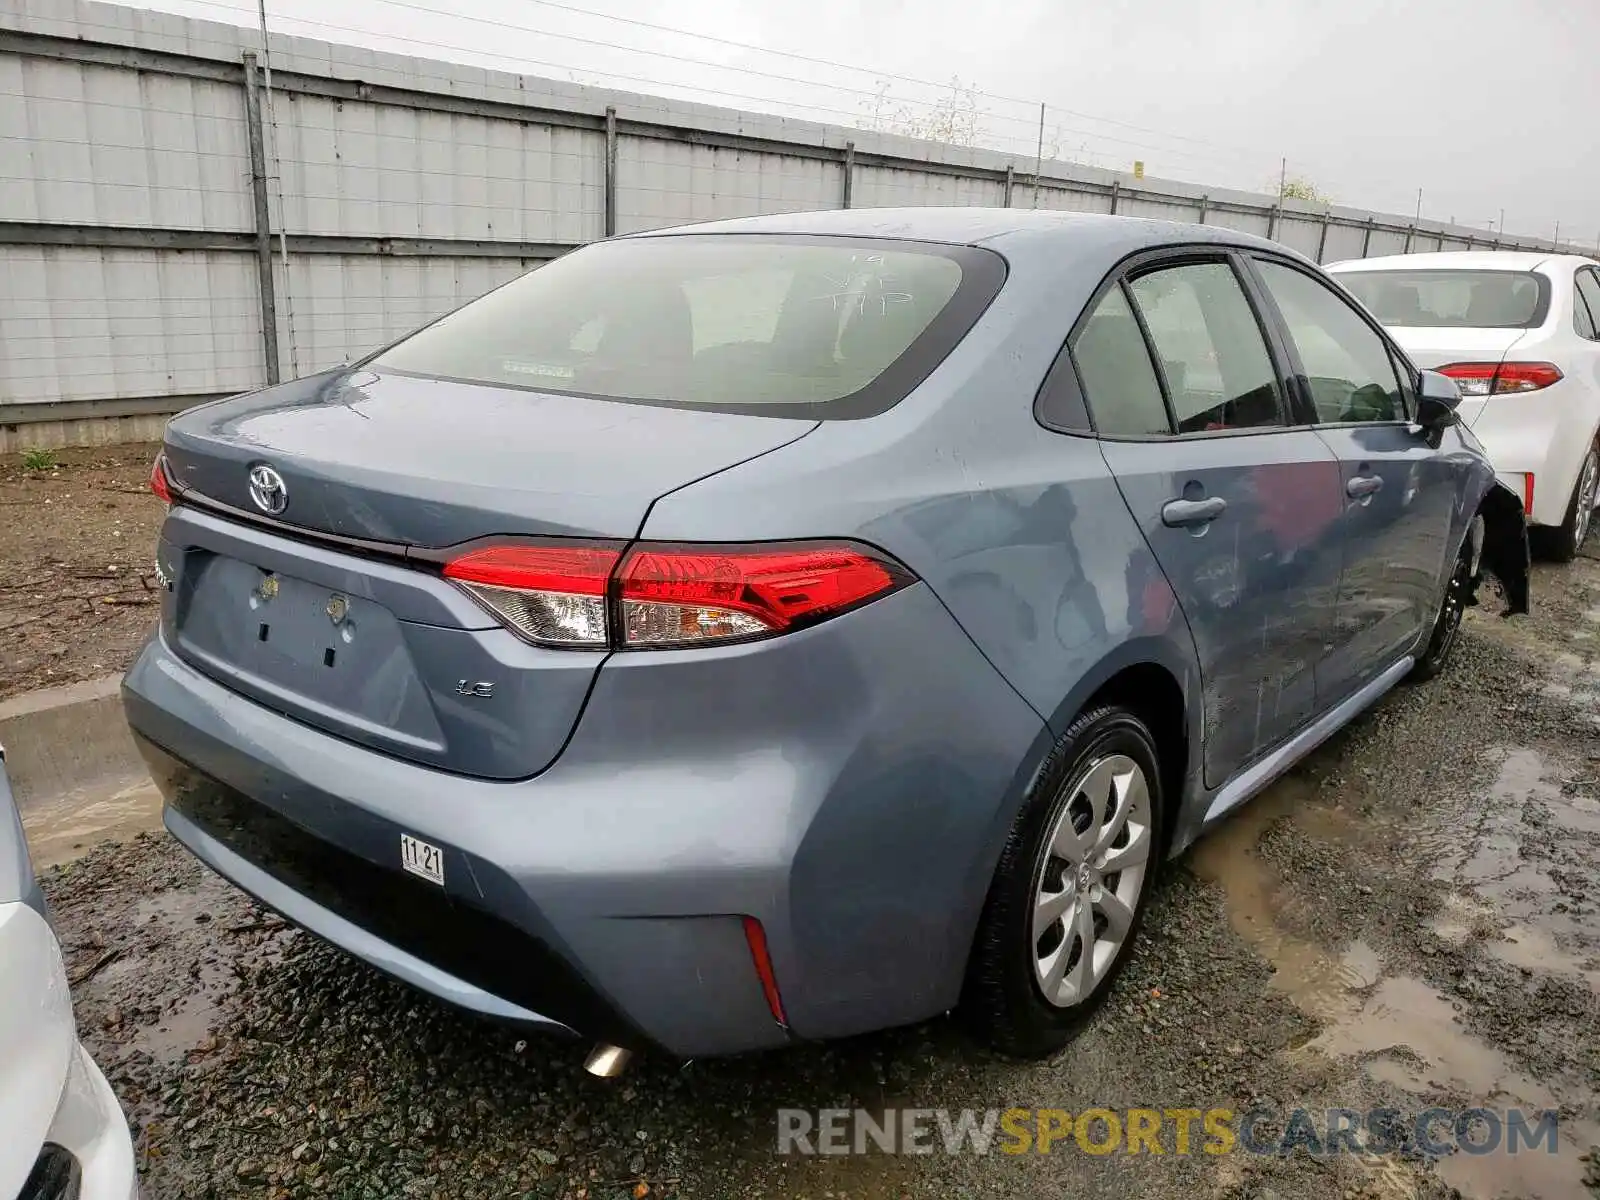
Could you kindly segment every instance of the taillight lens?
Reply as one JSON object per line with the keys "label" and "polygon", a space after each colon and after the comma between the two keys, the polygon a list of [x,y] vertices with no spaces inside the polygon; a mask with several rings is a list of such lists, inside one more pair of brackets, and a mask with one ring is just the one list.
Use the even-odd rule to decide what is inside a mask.
{"label": "taillight lens", "polygon": [[152,465],[149,481],[150,491],[168,507],[172,506],[173,500],[170,482],[166,468],[166,462],[164,454],[158,454]]}
{"label": "taillight lens", "polygon": [[1455,380],[1463,396],[1475,397],[1536,391],[1560,381],[1564,377],[1559,368],[1549,362],[1522,362],[1484,363],[1468,362],[1451,364],[1438,368],[1439,372]]}
{"label": "taillight lens", "polygon": [[618,573],[624,646],[666,646],[765,636],[812,624],[887,593],[910,581],[908,572],[875,552],[849,544],[795,544],[770,547],[641,546],[631,551]]}
{"label": "taillight lens", "polygon": [[563,544],[527,544],[481,548],[451,561],[443,568],[444,576],[458,583],[516,632],[535,644],[574,648],[603,648],[608,645],[606,607],[607,584],[621,554],[617,548]]}
{"label": "taillight lens", "polygon": [[477,549],[447,563],[443,574],[462,586],[524,638],[539,645],[579,648],[670,648],[766,637],[795,630],[850,610],[912,582],[914,577],[902,566],[877,551],[851,543],[826,542],[747,546],[638,544],[624,556],[615,547],[578,544],[523,544]]}

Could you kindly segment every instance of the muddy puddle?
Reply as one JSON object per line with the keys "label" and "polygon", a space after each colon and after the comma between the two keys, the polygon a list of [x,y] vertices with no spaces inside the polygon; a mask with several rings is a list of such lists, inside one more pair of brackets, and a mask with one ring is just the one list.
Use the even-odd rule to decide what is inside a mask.
{"label": "muddy puddle", "polygon": [[35,866],[40,871],[71,861],[102,841],[126,841],[141,832],[161,829],[161,795],[150,780],[134,778],[91,789],[77,789],[49,799],[33,801],[20,813]]}
{"label": "muddy puddle", "polygon": [[[1315,1037],[1283,1052],[1293,1062],[1317,1057],[1360,1069],[1374,1104],[1407,1097],[1413,1113],[1432,1105],[1562,1111],[1559,1152],[1453,1154],[1436,1163],[1440,1178],[1474,1200],[1512,1195],[1550,1200],[1586,1194],[1582,1155],[1600,1140],[1596,1098],[1582,1080],[1536,1077],[1463,1022],[1464,1001],[1429,981],[1424,964],[1403,952],[1385,953],[1335,920],[1323,921],[1324,935],[1306,936],[1304,914],[1328,903],[1319,880],[1280,870],[1260,854],[1261,840],[1288,822],[1299,837],[1368,865],[1381,858],[1389,871],[1431,884],[1436,904],[1420,930],[1456,947],[1475,946],[1528,981],[1551,975],[1580,979],[1600,995],[1600,938],[1593,903],[1568,860],[1548,852],[1551,845],[1583,845],[1594,832],[1600,804],[1571,786],[1574,771],[1600,775],[1600,761],[1557,764],[1530,747],[1490,746],[1481,752],[1489,783],[1468,797],[1444,797],[1401,815],[1353,802],[1297,776],[1280,781],[1197,847],[1191,862],[1197,874],[1222,886],[1230,924],[1274,969],[1270,986],[1320,1025]],[[1505,999],[1490,993],[1474,1000],[1493,1007]]]}

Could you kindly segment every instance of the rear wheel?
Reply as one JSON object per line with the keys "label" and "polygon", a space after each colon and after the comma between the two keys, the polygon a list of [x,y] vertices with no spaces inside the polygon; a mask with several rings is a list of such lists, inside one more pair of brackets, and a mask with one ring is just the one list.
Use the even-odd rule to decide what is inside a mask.
{"label": "rear wheel", "polygon": [[1464,540],[1449,581],[1428,644],[1412,668],[1407,678],[1420,683],[1433,678],[1442,671],[1458,638],[1471,584],[1472,568],[1472,541],[1470,537]]}
{"label": "rear wheel", "polygon": [[1588,535],[1600,485],[1600,457],[1592,447],[1584,459],[1562,526],[1530,529],[1530,539],[1541,557],[1558,562],[1569,562],[1574,559]]}
{"label": "rear wheel", "polygon": [[969,964],[960,1013],[974,1034],[1002,1053],[1031,1058],[1047,1056],[1064,1046],[1107,994],[1137,934],[1157,868],[1162,840],[1163,800],[1154,738],[1137,713],[1109,704],[1080,714],[1057,744],[1011,832],[992,883]]}

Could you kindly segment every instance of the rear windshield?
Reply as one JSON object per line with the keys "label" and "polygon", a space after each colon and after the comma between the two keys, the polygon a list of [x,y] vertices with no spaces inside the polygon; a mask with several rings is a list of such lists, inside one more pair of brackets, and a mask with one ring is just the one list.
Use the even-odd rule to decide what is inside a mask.
{"label": "rear windshield", "polygon": [[1387,270],[1340,272],[1337,277],[1385,326],[1425,328],[1528,328],[1542,324],[1548,308],[1549,282],[1533,272],[1482,270]]}
{"label": "rear windshield", "polygon": [[599,243],[568,254],[459,309],[370,360],[370,366],[420,375],[633,402],[782,416],[859,417],[885,410],[917,385],[966,333],[1003,281],[1003,259],[977,248],[843,238],[702,235],[646,237]]}

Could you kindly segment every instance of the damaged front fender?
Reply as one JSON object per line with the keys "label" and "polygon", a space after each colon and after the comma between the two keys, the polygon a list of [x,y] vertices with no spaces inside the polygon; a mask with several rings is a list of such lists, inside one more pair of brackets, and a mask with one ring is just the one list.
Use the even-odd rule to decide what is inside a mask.
{"label": "damaged front fender", "polygon": [[1526,524],[1522,501],[1512,489],[1496,479],[1482,499],[1477,513],[1481,523],[1481,542],[1476,548],[1474,569],[1468,603],[1475,605],[1478,587],[1487,573],[1498,581],[1505,600],[1504,616],[1529,613],[1530,558]]}

